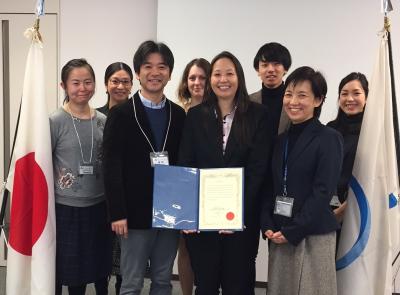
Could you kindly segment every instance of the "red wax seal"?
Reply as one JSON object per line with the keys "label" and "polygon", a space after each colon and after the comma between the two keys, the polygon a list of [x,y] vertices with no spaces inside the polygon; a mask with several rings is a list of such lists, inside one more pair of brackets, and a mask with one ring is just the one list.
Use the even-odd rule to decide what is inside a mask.
{"label": "red wax seal", "polygon": [[226,215],[227,220],[233,220],[235,217],[234,213],[232,212],[228,212]]}

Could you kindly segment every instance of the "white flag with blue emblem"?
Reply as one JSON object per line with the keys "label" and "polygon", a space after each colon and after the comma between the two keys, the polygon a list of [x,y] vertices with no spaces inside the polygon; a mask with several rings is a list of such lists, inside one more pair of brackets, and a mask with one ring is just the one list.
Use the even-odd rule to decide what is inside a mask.
{"label": "white flag with blue emblem", "polygon": [[393,124],[392,105],[392,97],[387,36],[382,34],[379,52],[370,84],[370,89],[360,134],[348,199],[348,205],[345,213],[338,252],[337,269],[338,295],[385,295],[392,294],[392,264],[394,253],[393,249],[398,247],[398,219],[399,213],[397,203],[398,187],[398,177]]}

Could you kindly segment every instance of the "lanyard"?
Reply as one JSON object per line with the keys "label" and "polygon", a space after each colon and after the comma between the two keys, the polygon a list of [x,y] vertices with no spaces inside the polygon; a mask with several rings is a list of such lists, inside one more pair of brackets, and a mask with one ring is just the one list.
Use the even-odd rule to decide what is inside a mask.
{"label": "lanyard", "polygon": [[[132,99],[132,101],[134,109],[134,115],[137,123],[142,133],[146,139],[151,148],[154,153],[156,152],[148,137],[144,131],[137,117],[135,102],[135,99]],[[171,108],[172,108],[170,103],[168,100],[169,106],[169,118],[166,135],[165,138],[162,150],[162,152],[164,151],[165,147],[169,132],[171,119]]]}
{"label": "lanyard", "polygon": [[283,180],[283,197],[286,197],[287,195],[287,178],[288,170],[287,166],[288,150],[288,138],[287,138],[285,143],[284,156],[284,163]]}
{"label": "lanyard", "polygon": [[71,110],[69,106],[70,105],[67,105],[72,121],[74,128],[78,141],[79,144],[82,161],[84,164],[88,164],[92,162],[92,158],[94,142],[93,122],[92,116],[90,112],[91,130],[91,144],[90,157],[89,161],[85,161],[84,159],[82,146],[78,131],[77,130],[75,123],[75,119],[74,118]]}

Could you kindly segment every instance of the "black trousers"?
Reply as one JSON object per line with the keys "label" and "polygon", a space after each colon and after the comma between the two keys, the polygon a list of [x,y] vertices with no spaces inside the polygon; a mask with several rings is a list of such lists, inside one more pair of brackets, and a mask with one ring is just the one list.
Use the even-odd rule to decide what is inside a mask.
{"label": "black trousers", "polygon": [[220,234],[217,232],[203,232],[196,234],[187,234],[185,237],[190,258],[195,277],[196,295],[215,295],[220,294],[220,287],[223,295],[254,295],[255,281],[255,260],[258,252],[259,236],[259,230],[256,228],[248,228],[241,232],[236,232],[232,234]]}
{"label": "black trousers", "polygon": [[[96,292],[96,295],[107,295],[108,293],[108,278],[104,278],[97,280],[94,284]],[[74,286],[68,286],[68,294],[71,295],[85,295],[86,291],[86,284],[82,284],[84,285]],[[62,293],[62,285],[58,284],[56,284],[56,290],[55,294],[57,295],[61,295]]]}

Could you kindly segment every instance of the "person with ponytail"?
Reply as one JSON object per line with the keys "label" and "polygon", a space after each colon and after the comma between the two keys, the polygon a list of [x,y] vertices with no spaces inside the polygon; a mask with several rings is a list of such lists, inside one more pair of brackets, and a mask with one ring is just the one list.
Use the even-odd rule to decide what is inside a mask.
{"label": "person with ponytail", "polygon": [[[126,64],[122,62],[116,62],[111,64],[106,68],[104,80],[107,96],[107,103],[103,106],[96,109],[108,117],[109,110],[114,106],[128,100],[132,88],[133,74],[131,68]],[[119,295],[122,282],[122,277],[120,271],[120,259],[121,253],[119,237],[114,234],[113,243],[113,252],[112,275],[116,275],[115,289],[116,295]]]}
{"label": "person with ponytail", "polygon": [[108,279],[111,269],[111,231],[110,224],[107,220],[107,210],[104,193],[102,163],[102,140],[106,117],[90,107],[89,102],[95,91],[95,77],[93,69],[85,59],[72,59],[62,68],[61,79],[61,86],[65,92],[64,104],[50,116],[50,122],[54,176],[56,211],[56,295],[62,295],[62,285],[68,286],[68,292],[72,295],[84,295],[87,283],[95,283],[96,294],[103,295],[108,294]]}
{"label": "person with ponytail", "polygon": [[338,206],[334,210],[335,215],[340,223],[341,223],[346,206],[347,202],[346,203],[349,187],[349,183],[351,178],[361,127],[365,107],[369,89],[367,79],[364,74],[357,72],[352,72],[341,80],[338,91],[338,101],[339,107],[336,119],[328,123],[327,126],[333,128],[343,135],[344,143],[344,154],[341,174],[339,180],[337,187],[337,196],[339,201]]}
{"label": "person with ponytail", "polygon": [[106,69],[105,73],[104,80],[107,96],[107,103],[103,106],[97,109],[99,111],[107,116],[110,108],[127,100],[132,89],[133,74],[131,68],[126,64],[122,62],[116,62],[109,65]]}

